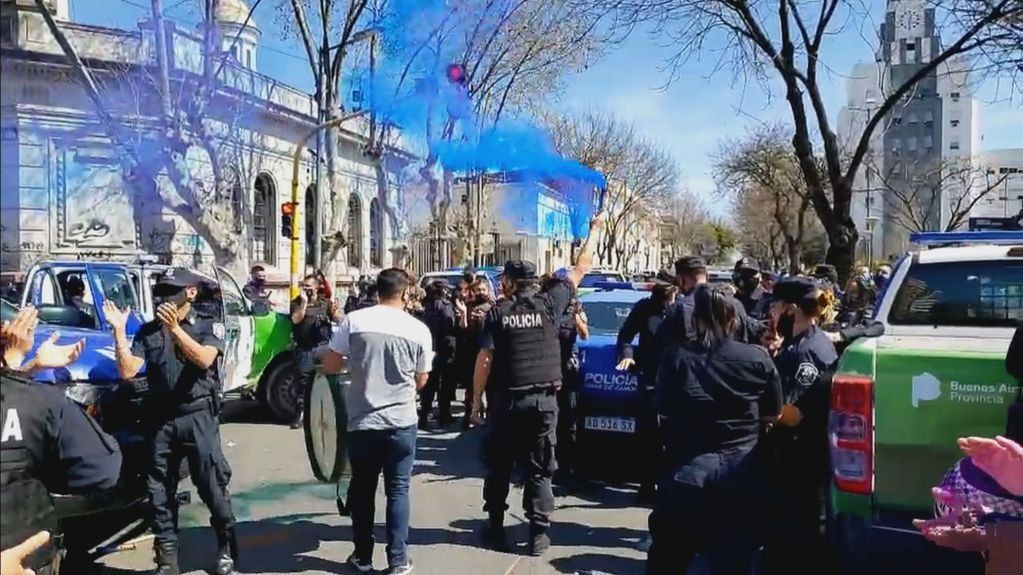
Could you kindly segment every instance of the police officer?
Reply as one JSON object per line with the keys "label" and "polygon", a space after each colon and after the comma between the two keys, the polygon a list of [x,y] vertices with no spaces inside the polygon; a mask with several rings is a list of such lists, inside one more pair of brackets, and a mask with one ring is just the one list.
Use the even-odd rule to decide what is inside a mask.
{"label": "police officer", "polygon": [[755,451],[763,422],[776,420],[782,404],[780,377],[770,357],[761,347],[737,342],[733,337],[737,324],[736,308],[725,287],[704,285],[695,290],[693,312],[696,336],[692,342],[670,345],[660,363],[656,383],[656,410],[662,421],[666,450],[666,472],[661,476],[656,501],[649,521],[652,539],[647,565],[647,575],[672,575],[686,572],[697,554],[706,554],[709,575],[737,575],[750,573],[758,534],[748,518],[764,517],[757,500],[763,490],[764,476]]}
{"label": "police officer", "polygon": [[214,573],[218,575],[232,575],[238,555],[234,530],[235,520],[228,491],[231,471],[222,451],[219,430],[220,367],[224,350],[224,325],[213,317],[199,313],[193,305],[204,279],[184,268],[172,268],[161,277],[154,289],[154,296],[164,300],[157,309],[156,319],[143,325],[130,343],[125,332],[127,314],[108,301],[103,309],[114,330],[118,371],[123,380],[134,378],[145,364],[149,393],[147,419],[151,424],[152,457],[147,475],[147,485],[150,496],[156,549],[157,575],[179,575],[178,559],[176,498],[179,461],[187,457],[192,481],[211,514],[210,521],[218,540],[218,555]]}
{"label": "police officer", "polygon": [[831,375],[838,359],[833,343],[818,324],[829,314],[829,298],[819,284],[810,278],[798,277],[781,281],[775,286],[770,310],[774,331],[765,335],[764,346],[772,352],[781,378],[785,404],[779,422],[767,435],[767,443],[773,459],[772,470],[779,508],[771,515],[778,519],[767,542],[766,561],[769,573],[791,572],[793,563],[805,566],[809,574],[827,571],[820,522],[823,502],[822,492],[829,479],[827,424]]}
{"label": "police officer", "polygon": [[[674,304],[669,307],[658,327],[654,340],[655,350],[654,355],[659,358],[667,347],[675,343],[692,341],[695,336],[695,329],[692,316],[693,304],[691,296],[697,287],[707,283],[707,269],[704,260],[697,256],[685,256],[675,262],[675,282],[678,289],[678,296]],[[765,327],[763,323],[750,318],[739,300],[731,299],[736,308],[737,324],[734,338],[744,343],[759,343]]]}
{"label": "police officer", "polygon": [[[32,346],[36,317],[35,309],[25,308],[2,331],[2,355],[0,359],[0,449],[2,456],[0,467],[0,495],[3,501],[3,512],[0,518],[0,549],[7,551],[40,531],[56,532],[57,519],[50,493],[85,494],[115,487],[119,478],[122,459],[119,447],[114,439],[102,431],[96,422],[56,387],[34,383],[24,376],[26,370],[63,367],[75,360],[83,349],[82,343],[58,347],[53,338],[40,345],[32,361],[23,365],[22,360]],[[53,545],[45,545],[25,558],[24,566],[35,570],[40,575],[49,574],[55,557]]]}
{"label": "police officer", "polygon": [[761,274],[759,263],[755,258],[743,257],[736,261],[733,270],[733,283],[736,289],[735,297],[743,306],[747,314],[755,319],[762,319],[754,315],[758,306],[763,293],[760,288]]}
{"label": "police officer", "polygon": [[454,422],[451,412],[451,403],[454,398],[457,381],[457,372],[455,364],[456,343],[457,339],[456,328],[455,307],[451,300],[450,287],[443,278],[429,284],[426,289],[426,296],[423,302],[422,320],[430,330],[433,341],[434,356],[433,367],[426,385],[421,393],[421,405],[419,417],[419,429],[425,429],[433,409],[434,399],[436,396],[439,409],[437,421],[441,426],[448,426]]}
{"label": "police officer", "polygon": [[306,387],[310,385],[315,375],[315,350],[330,340],[333,325],[341,321],[341,310],[335,301],[323,297],[323,286],[318,274],[310,274],[305,277],[299,294],[291,303],[290,316],[293,326],[293,339],[295,347],[295,357],[297,369],[296,380],[298,387],[296,395],[298,408],[291,426],[292,430],[300,428],[302,419],[302,403]]}
{"label": "police officer", "polygon": [[523,502],[526,516],[530,523],[530,553],[538,557],[550,546],[549,517],[555,506],[550,479],[556,468],[555,453],[558,406],[556,395],[561,383],[561,359],[559,353],[550,353],[559,346],[557,330],[560,310],[567,309],[572,293],[563,288],[555,288],[544,294],[539,293],[535,266],[530,262],[518,260],[506,263],[501,280],[502,291],[507,297],[491,309],[484,322],[474,382],[474,398],[471,417],[474,423],[481,423],[481,401],[489,379],[493,373],[492,404],[487,408],[491,419],[486,448],[487,469],[483,495],[489,518],[487,538],[496,549],[506,547],[503,520],[513,464],[518,460],[524,469],[525,481]]}
{"label": "police officer", "polygon": [[559,348],[560,346],[561,386],[557,391],[558,409],[558,422],[556,434],[556,454],[557,469],[552,480],[560,485],[565,486],[570,484],[575,468],[575,452],[579,382],[579,354],[576,344],[580,334],[580,316],[576,289],[568,278],[550,277],[543,284],[542,293],[547,294],[551,292],[569,294],[569,301],[565,310],[554,310],[557,325]]}
{"label": "police officer", "polygon": [[[618,333],[617,342],[619,362],[616,369],[620,371],[633,370],[638,371],[641,387],[640,391],[642,399],[641,416],[637,422],[637,430],[642,446],[648,452],[642,459],[644,465],[638,498],[642,502],[652,502],[661,460],[661,439],[657,431],[657,415],[654,408],[653,393],[658,364],[657,349],[654,339],[658,328],[666,312],[675,300],[677,288],[667,281],[670,277],[666,270],[657,275],[650,297],[638,301],[633,307]],[[639,335],[638,350],[633,350],[632,342]]]}
{"label": "police officer", "polygon": [[[486,390],[492,401],[487,413],[493,416],[485,451],[488,469],[484,485],[485,509],[490,517],[486,536],[493,548],[504,549],[506,544],[503,522],[513,463],[518,459],[526,472],[524,506],[531,527],[530,552],[539,556],[550,546],[549,517],[554,505],[551,481],[557,466],[556,456],[558,408],[557,393],[561,385],[562,356],[549,351],[561,345],[557,331],[565,313],[572,312],[574,322],[577,312],[572,305],[573,295],[583,276],[593,267],[593,241],[603,224],[606,215],[600,210],[591,221],[588,235],[580,247],[575,266],[566,276],[567,281],[552,285],[542,294],[538,294],[536,270],[532,263],[520,260],[508,262],[501,278],[501,296],[485,317],[481,337],[481,345],[474,371],[470,419],[477,423],[481,423],[481,400]],[[486,389],[491,373],[495,375],[492,389]]]}

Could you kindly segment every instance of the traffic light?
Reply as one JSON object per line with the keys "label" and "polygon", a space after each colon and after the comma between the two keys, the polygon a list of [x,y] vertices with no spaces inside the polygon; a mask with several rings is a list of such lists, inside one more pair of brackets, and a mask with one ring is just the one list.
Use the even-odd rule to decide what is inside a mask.
{"label": "traffic light", "polygon": [[467,78],[463,64],[455,63],[447,65],[446,76],[449,82],[464,87],[467,82]]}
{"label": "traffic light", "polygon": [[294,238],[295,225],[294,220],[296,210],[295,208],[295,204],[291,202],[281,203],[281,232],[283,238]]}

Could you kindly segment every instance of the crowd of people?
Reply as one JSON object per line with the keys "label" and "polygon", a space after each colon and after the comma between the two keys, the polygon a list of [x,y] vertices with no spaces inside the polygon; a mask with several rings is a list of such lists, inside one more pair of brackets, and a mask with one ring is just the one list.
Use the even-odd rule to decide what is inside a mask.
{"label": "crowd of people", "polygon": [[[736,261],[731,285],[710,285],[705,261],[690,255],[656,277],[649,297],[637,302],[619,332],[617,369],[637,373],[644,409],[636,428],[644,453],[639,498],[651,506],[647,575],[684,573],[697,556],[705,557],[710,574],[751,574],[758,559],[763,573],[820,573],[833,571],[820,523],[829,476],[827,426],[830,378],[838,361],[837,344],[870,332],[868,317],[891,268],[859,269],[842,290],[830,265],[785,277],[763,270],[751,257]],[[572,486],[580,361],[575,340],[588,337],[587,317],[578,299],[578,284],[592,264],[592,245],[583,242],[575,265],[565,276],[539,276],[531,261],[507,261],[495,292],[490,279],[468,268],[454,287],[439,279],[422,289],[414,276],[397,267],[363,279],[342,306],[321,272],[307,275],[289,310],[294,332],[298,396],[317,373],[350,375],[344,394],[350,482],[338,496],[340,513],[351,516],[355,549],[347,563],[358,572],[372,572],[374,497],[382,474],[386,497],[387,573],[409,575],[414,569],[408,552],[412,473],[419,430],[454,425],[456,389],[465,388],[464,428],[485,423],[483,509],[488,515],[483,538],[494,549],[509,549],[504,525],[513,466],[522,469],[529,552],[539,557],[551,545],[555,481]],[[129,381],[145,367],[151,397],[148,414],[152,450],[147,475],[158,575],[178,575],[176,463],[187,459],[199,495],[210,511],[218,549],[213,573],[232,575],[239,557],[229,488],[231,469],[219,445],[219,358],[223,351],[224,324],[193,306],[201,277],[177,267],[159,279],[157,316],[130,339],[125,332],[126,312],[108,303],[103,312],[113,327],[119,376]],[[24,567],[46,570],[45,537],[32,534],[54,526],[46,494],[112,488],[121,456],[116,445],[86,413],[62,396],[23,377],[26,370],[66,365],[82,352],[82,343],[59,347],[53,339],[39,346],[30,362],[23,362],[33,344],[34,312],[28,307],[3,332],[4,449],[25,449],[30,455],[18,469],[4,467],[4,499],[16,488],[39,508],[25,509],[13,530],[5,506],[2,575],[25,574]],[[1020,499],[1023,464],[1021,401],[1011,408],[1006,436],[993,439],[965,438],[960,444],[969,461],[955,469],[977,469],[990,476],[1008,498]],[[918,524],[929,539],[957,548],[983,551],[990,542],[978,533],[984,511],[942,488],[934,496],[954,508],[953,515]],[[245,292],[250,299],[269,298],[263,269],[256,266]],[[17,433],[8,433],[11,409],[24,410]],[[1023,357],[1019,329],[1008,359]],[[1019,365],[1006,363],[1009,373],[1021,378]],[[599,216],[591,223],[591,238],[602,224]]]}

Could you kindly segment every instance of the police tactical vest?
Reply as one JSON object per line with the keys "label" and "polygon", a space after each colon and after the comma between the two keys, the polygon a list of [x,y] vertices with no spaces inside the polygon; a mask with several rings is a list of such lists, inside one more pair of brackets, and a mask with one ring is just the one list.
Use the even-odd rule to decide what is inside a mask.
{"label": "police tactical vest", "polygon": [[493,334],[495,348],[493,372],[503,381],[502,388],[512,391],[525,391],[561,380],[561,358],[557,328],[548,298],[532,293],[512,296],[498,304]]}
{"label": "police tactical vest", "polygon": [[[47,448],[45,444],[45,430],[50,409],[38,395],[31,392],[30,384],[4,373],[0,390],[0,415],[2,419],[2,434],[0,438],[0,498],[3,502],[3,512],[0,516],[0,548],[7,549],[21,542],[42,530],[56,533],[57,519],[52,497],[38,475],[39,471],[35,467]],[[49,564],[55,555],[52,546],[48,545],[29,558],[26,566],[37,569]]]}

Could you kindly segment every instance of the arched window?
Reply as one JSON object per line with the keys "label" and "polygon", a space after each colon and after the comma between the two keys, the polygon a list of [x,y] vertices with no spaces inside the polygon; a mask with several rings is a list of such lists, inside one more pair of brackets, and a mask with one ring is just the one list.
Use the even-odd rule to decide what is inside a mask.
{"label": "arched window", "polygon": [[370,265],[373,267],[382,267],[383,263],[382,219],[382,216],[378,200],[374,197],[370,203]]}
{"label": "arched window", "polygon": [[272,178],[267,174],[263,173],[258,175],[255,181],[253,197],[253,259],[270,263],[275,263],[275,228],[276,220],[274,208],[276,204],[276,190]]}
{"label": "arched window", "polygon": [[311,185],[306,189],[304,214],[305,222],[305,233],[306,265],[319,266],[319,262],[313,260],[315,244],[315,222],[318,215],[318,211],[315,199],[316,193],[315,186]]}
{"label": "arched window", "polygon": [[361,267],[362,243],[363,238],[361,204],[358,194],[352,193],[349,200],[347,230],[348,248],[347,246],[349,266],[356,267]]}

